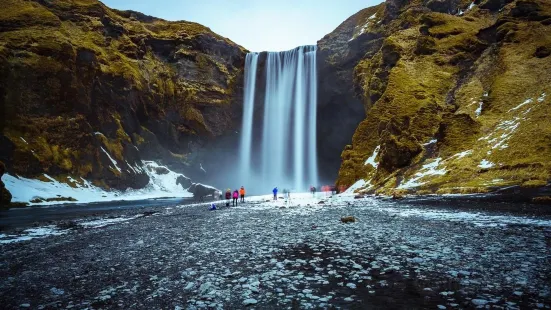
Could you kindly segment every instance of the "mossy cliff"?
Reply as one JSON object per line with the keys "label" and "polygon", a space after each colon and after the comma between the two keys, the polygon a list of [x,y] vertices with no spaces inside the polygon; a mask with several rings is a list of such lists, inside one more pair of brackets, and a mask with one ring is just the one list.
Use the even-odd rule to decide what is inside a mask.
{"label": "mossy cliff", "polygon": [[95,0],[5,0],[0,11],[0,159],[6,164],[8,173],[34,178],[47,174],[65,182],[79,182],[81,177],[105,188],[139,188],[148,183],[148,177],[138,168],[142,159],[159,160],[179,171],[192,175],[200,166],[192,161],[200,155],[202,146],[236,127],[241,112],[242,74],[245,52],[241,47],[198,24],[189,22],[169,22],[135,12],[112,10]]}
{"label": "mossy cliff", "polygon": [[364,37],[361,59],[356,62],[351,77],[356,96],[362,100],[367,115],[354,132],[351,145],[344,148],[337,184],[347,187],[362,179],[367,182],[359,190],[370,193],[463,193],[486,192],[509,186],[540,187],[550,183],[551,173],[551,4],[544,0],[500,0],[470,1],[409,1],[389,0],[380,6],[359,12],[365,17],[358,18],[349,44]]}

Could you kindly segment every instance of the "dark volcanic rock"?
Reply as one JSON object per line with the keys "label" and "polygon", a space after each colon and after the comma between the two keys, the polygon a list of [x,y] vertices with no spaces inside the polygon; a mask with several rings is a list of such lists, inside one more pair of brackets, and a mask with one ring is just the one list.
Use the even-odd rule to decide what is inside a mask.
{"label": "dark volcanic rock", "polygon": [[322,180],[334,181],[338,170],[338,164],[342,150],[349,143],[356,127],[365,117],[365,110],[360,99],[356,94],[353,81],[353,75],[354,69],[360,59],[367,53],[378,50],[382,44],[380,32],[374,28],[361,32],[361,28],[370,23],[369,18],[382,9],[383,5],[362,10],[345,21],[331,33],[327,35],[318,42],[317,64],[318,68],[318,144],[319,164],[322,168],[319,175]]}
{"label": "dark volcanic rock", "polygon": [[12,197],[11,193],[5,188],[5,185],[1,179],[5,172],[5,167],[4,163],[0,161],[0,209],[8,207],[11,201]]}

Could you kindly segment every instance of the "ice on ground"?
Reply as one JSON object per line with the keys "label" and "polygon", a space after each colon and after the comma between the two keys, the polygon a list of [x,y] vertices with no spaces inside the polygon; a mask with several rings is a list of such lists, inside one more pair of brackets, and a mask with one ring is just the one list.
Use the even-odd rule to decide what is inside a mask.
{"label": "ice on ground", "polygon": [[472,10],[476,5],[474,1],[469,5],[469,6],[467,10]]}
{"label": "ice on ground", "polygon": [[[530,98],[526,100],[520,104],[515,107],[510,109],[509,111],[508,109],[508,112],[515,111],[519,109],[524,106],[533,102],[533,100],[534,99]],[[539,103],[539,98],[538,101]]]}
{"label": "ice on ground", "polygon": [[102,147],[101,148],[101,149],[107,156],[113,164],[115,167],[113,168],[120,172],[122,172],[120,168],[119,168],[117,163],[116,160],[114,160],[108,152]]}
{"label": "ice on ground", "polygon": [[439,166],[442,159],[440,158],[436,158],[431,162],[422,166],[422,168],[410,179],[404,183],[400,184],[397,189],[408,189],[417,187],[422,185],[426,182],[420,182],[421,179],[427,176],[436,175],[442,175],[446,174],[447,170],[445,168],[437,169]]}
{"label": "ice on ground", "polygon": [[542,95],[537,99],[538,103],[542,103],[545,99],[546,97],[546,93],[542,93]]}
{"label": "ice on ground", "polygon": [[378,153],[380,149],[380,145],[378,146],[377,146],[370,157],[365,161],[364,165],[368,165],[369,164],[375,168],[376,170],[378,166],[378,162],[375,162],[375,160],[378,155]]}
{"label": "ice on ground", "polygon": [[495,164],[485,159],[483,159],[478,166],[479,167],[485,169],[492,168]]}
{"label": "ice on ground", "polygon": [[20,138],[24,143],[29,144],[23,137],[20,137]]}
{"label": "ice on ground", "polygon": [[[77,200],[78,203],[85,203],[106,201],[127,200],[136,200],[171,197],[191,197],[194,195],[181,187],[181,185],[176,184],[176,179],[182,175],[172,171],[167,168],[152,161],[142,161],[142,168],[135,166],[134,170],[144,171],[149,177],[149,183],[142,189],[137,190],[133,189],[128,189],[125,191],[106,191],[81,178],[81,182],[68,178],[69,182],[74,182],[75,188],[65,183],[61,183],[47,175],[43,175],[51,182],[46,182],[39,180],[13,176],[9,174],[5,174],[2,178],[7,188],[11,193],[13,202],[24,202],[28,203],[32,200],[39,197],[43,199],[63,197],[71,197]],[[73,203],[68,201],[39,202],[38,205],[45,205],[67,203]],[[160,167],[166,168],[169,172],[165,174],[158,174],[156,168]]]}

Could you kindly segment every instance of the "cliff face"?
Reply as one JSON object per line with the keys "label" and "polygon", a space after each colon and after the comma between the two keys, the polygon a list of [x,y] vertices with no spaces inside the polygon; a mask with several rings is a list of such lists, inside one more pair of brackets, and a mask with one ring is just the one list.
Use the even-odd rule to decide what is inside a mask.
{"label": "cliff face", "polygon": [[8,173],[39,179],[46,173],[65,183],[80,182],[80,177],[93,181],[99,187],[120,189],[139,188],[148,183],[148,176],[137,168],[143,160],[159,160],[176,170],[192,176],[198,171],[203,148],[234,128],[241,114],[242,79],[245,51],[241,47],[198,24],[187,22],[169,22],[135,12],[111,10],[96,0],[38,0],[34,1],[6,0],[0,13],[0,146],[0,160],[6,164]]}
{"label": "cliff face", "polygon": [[363,36],[368,40],[362,43],[364,54],[354,67],[353,84],[364,105],[367,116],[356,129],[351,144],[344,149],[337,184],[345,187],[356,183],[363,192],[390,193],[395,192],[436,193],[457,193],[486,192],[497,188],[514,185],[529,187],[545,186],[551,178],[551,73],[551,5],[545,0],[515,0],[457,1],[450,0],[416,1],[388,0],[383,7],[370,9],[378,13],[365,19],[360,37],[355,33],[350,38],[352,42]]}
{"label": "cliff face", "polygon": [[338,172],[341,152],[344,147],[351,142],[351,138],[358,125],[367,116],[361,100],[361,96],[357,95],[354,87],[353,78],[354,66],[368,53],[375,53],[380,47],[382,40],[383,32],[375,30],[367,33],[365,25],[370,25],[374,15],[384,10],[384,5],[377,6],[365,9],[352,16],[337,27],[334,31],[318,41],[317,67],[318,71],[318,149],[320,169],[320,177],[324,181],[333,179]]}

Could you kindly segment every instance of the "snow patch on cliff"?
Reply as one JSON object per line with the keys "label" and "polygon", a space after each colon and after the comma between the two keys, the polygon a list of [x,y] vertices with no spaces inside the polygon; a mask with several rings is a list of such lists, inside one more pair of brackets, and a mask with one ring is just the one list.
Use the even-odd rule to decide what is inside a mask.
{"label": "snow patch on cliff", "polygon": [[403,183],[398,186],[398,189],[409,189],[421,186],[426,183],[419,181],[423,178],[427,176],[440,175],[444,175],[447,171],[445,168],[437,169],[439,166],[442,159],[440,158],[436,158],[431,162],[422,166],[422,168],[410,179]]}
{"label": "snow patch on cliff", "polygon": [[378,155],[378,153],[380,149],[380,145],[378,146],[377,146],[370,157],[365,161],[364,165],[368,165],[369,164],[375,168],[376,170],[378,166],[378,162],[375,161],[375,160]]}
{"label": "snow patch on cliff", "polygon": [[127,200],[137,200],[170,197],[191,197],[194,195],[181,187],[181,185],[176,184],[176,179],[182,175],[171,170],[152,161],[142,161],[142,167],[135,166],[134,170],[144,171],[149,177],[149,183],[142,189],[129,189],[122,191],[107,191],[91,184],[90,182],[81,178],[79,181],[72,178],[66,178],[76,187],[72,187],[68,184],[60,182],[45,174],[44,176],[49,182],[5,174],[2,179],[6,186],[13,196],[12,202],[24,202],[35,205],[29,201],[39,198],[44,200],[54,198],[60,199],[62,197],[73,198],[77,201],[53,201],[36,203],[36,205],[46,205],[68,203],[86,203],[106,201]]}

